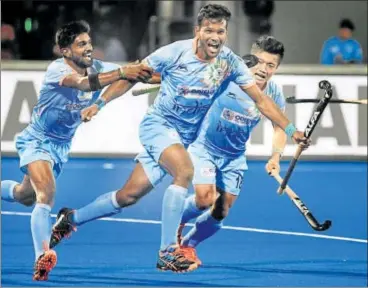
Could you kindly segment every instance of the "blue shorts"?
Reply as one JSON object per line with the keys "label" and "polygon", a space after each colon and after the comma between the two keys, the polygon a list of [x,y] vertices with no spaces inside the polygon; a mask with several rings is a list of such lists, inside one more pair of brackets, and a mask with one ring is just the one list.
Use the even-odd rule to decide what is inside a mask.
{"label": "blue shorts", "polygon": [[166,121],[163,117],[153,114],[147,113],[141,123],[139,128],[140,142],[151,157],[158,163],[161,155],[164,150],[170,146],[174,144],[180,144],[184,145],[179,134],[173,125]]}
{"label": "blue shorts", "polygon": [[146,175],[153,187],[154,187],[160,183],[161,181],[167,174],[166,170],[161,167],[153,158],[147,151],[143,151],[136,156],[135,161],[140,162],[144,170]]}
{"label": "blue shorts", "polygon": [[20,159],[20,168],[23,173],[28,174],[27,165],[38,160],[44,160],[50,162],[53,168],[53,172],[55,179],[59,176],[62,170],[63,164],[68,161],[68,155],[70,150],[71,144],[70,142],[59,143],[50,141],[50,139],[41,136],[33,133],[25,128],[17,138],[16,143],[16,148],[18,152]]}
{"label": "blue shorts", "polygon": [[207,150],[205,146],[197,142],[195,142],[189,146],[188,151],[191,157],[194,167],[193,185],[200,184],[211,184],[215,185],[225,192],[235,195],[239,195],[243,180],[244,173],[248,168],[245,155],[242,155],[236,158],[232,158],[220,157],[212,154]]}

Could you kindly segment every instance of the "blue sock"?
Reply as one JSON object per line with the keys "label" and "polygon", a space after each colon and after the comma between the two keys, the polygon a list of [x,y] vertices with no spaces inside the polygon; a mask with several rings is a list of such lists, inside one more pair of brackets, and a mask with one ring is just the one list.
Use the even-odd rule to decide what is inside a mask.
{"label": "blue sock", "polygon": [[161,245],[160,247],[161,251],[166,250],[170,246],[176,244],[176,233],[180,223],[183,211],[185,199],[188,191],[188,189],[177,185],[170,185],[165,192],[162,205],[162,217],[161,234]]}
{"label": "blue sock", "polygon": [[185,236],[182,241],[183,246],[196,247],[200,243],[213,235],[219,230],[221,229],[222,225],[222,221],[219,221],[213,218],[209,209],[208,211],[197,218],[195,225]]}
{"label": "blue sock", "polygon": [[20,183],[10,180],[3,180],[5,181],[1,181],[1,199],[9,202],[13,202],[17,201],[14,199],[13,191],[16,185]]}
{"label": "blue sock", "polygon": [[36,203],[31,215],[31,228],[36,260],[37,260],[40,255],[44,253],[43,244],[45,242],[48,248],[51,234],[52,226],[50,214],[51,208],[48,204]]}
{"label": "blue sock", "polygon": [[184,206],[184,209],[181,221],[181,225],[182,224],[188,223],[191,219],[196,218],[200,215],[204,213],[206,210],[207,209],[201,210],[199,209],[196,204],[195,199],[195,194],[186,198]]}
{"label": "blue sock", "polygon": [[76,210],[72,215],[72,222],[77,225],[81,225],[87,222],[104,217],[115,215],[121,211],[121,209],[118,204],[116,199],[116,195],[117,191],[112,191],[114,192],[109,192],[102,195],[97,198],[89,204],[81,208]]}

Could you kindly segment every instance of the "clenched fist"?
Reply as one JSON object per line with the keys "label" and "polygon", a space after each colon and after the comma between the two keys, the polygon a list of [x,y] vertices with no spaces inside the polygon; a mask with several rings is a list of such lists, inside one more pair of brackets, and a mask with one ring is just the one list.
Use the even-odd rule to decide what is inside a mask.
{"label": "clenched fist", "polygon": [[86,108],[81,111],[81,120],[84,122],[89,122],[92,118],[94,116],[99,112],[99,108],[98,105],[94,104],[92,104],[92,105]]}
{"label": "clenched fist", "polygon": [[147,82],[152,76],[153,70],[148,65],[141,63],[131,63],[133,64],[128,64],[124,66],[120,67],[120,72],[122,76],[122,78],[127,80],[134,81]]}

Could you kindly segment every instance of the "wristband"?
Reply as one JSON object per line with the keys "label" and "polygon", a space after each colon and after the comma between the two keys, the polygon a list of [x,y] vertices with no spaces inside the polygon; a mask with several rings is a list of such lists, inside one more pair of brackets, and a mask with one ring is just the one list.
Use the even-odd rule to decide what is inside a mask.
{"label": "wristband", "polygon": [[104,100],[100,98],[99,99],[98,98],[94,104],[97,105],[99,110],[101,110],[106,104],[105,100]]}
{"label": "wristband", "polygon": [[126,76],[122,68],[119,68],[118,71],[119,71],[119,75],[121,79],[126,79]]}
{"label": "wristband", "polygon": [[284,130],[287,135],[291,138],[292,138],[293,134],[297,131],[296,127],[290,122],[285,128],[285,130]]}

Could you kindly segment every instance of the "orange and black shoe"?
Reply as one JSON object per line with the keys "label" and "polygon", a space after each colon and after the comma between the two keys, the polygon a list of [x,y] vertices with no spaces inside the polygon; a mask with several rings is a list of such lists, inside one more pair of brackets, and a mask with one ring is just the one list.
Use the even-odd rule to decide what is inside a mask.
{"label": "orange and black shoe", "polygon": [[184,246],[180,246],[180,249],[186,258],[192,261],[198,265],[199,266],[203,265],[202,264],[202,262],[198,257],[196,251],[197,250],[193,247]]}
{"label": "orange and black shoe", "polygon": [[198,268],[198,265],[194,262],[186,258],[186,256],[184,255],[179,247],[171,247],[165,251],[160,251],[159,253],[159,257],[156,266],[159,270],[165,271],[170,270],[174,272],[180,273],[183,272],[189,272],[194,270]]}
{"label": "orange and black shoe", "polygon": [[64,237],[69,238],[71,234],[73,231],[77,231],[76,226],[71,222],[70,217],[74,210],[67,208],[62,208],[58,213],[55,224],[53,225],[52,232],[50,240],[50,248],[52,248],[59,244]]}
{"label": "orange and black shoe", "polygon": [[53,250],[48,249],[41,255],[40,255],[35,263],[34,269],[33,280],[36,281],[47,281],[49,272],[54,268],[57,262],[57,255],[55,251]]}

